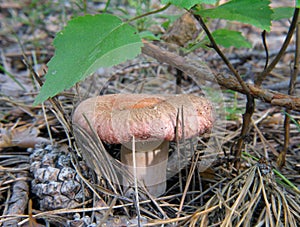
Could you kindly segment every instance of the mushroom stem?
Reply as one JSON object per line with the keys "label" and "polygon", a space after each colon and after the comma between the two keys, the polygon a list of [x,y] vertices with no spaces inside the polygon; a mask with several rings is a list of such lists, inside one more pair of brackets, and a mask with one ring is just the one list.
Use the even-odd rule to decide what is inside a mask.
{"label": "mushroom stem", "polygon": [[[144,147],[149,148],[149,145],[141,146],[141,142],[136,142],[136,147],[141,148],[136,150],[135,154],[136,164],[136,176],[139,181],[140,182],[145,185],[150,194],[154,196],[159,196],[166,192],[166,171],[168,159],[169,143],[168,141],[163,141],[159,146],[150,150],[140,149]],[[133,155],[132,149],[128,146],[122,144],[121,151],[121,162],[125,165],[129,172],[134,175]],[[130,187],[128,180],[123,178],[123,182],[126,192],[126,187]],[[128,189],[126,195],[133,191]]]}

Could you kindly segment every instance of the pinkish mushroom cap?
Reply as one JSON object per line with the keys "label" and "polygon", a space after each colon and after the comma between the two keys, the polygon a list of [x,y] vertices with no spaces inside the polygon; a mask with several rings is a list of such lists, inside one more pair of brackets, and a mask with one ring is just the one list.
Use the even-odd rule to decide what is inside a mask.
{"label": "pinkish mushroom cap", "polygon": [[[90,98],[80,103],[76,109],[73,116],[73,123],[78,124],[86,130],[90,131],[84,115],[85,115],[92,127],[97,133],[101,140],[107,143],[114,144],[120,144],[130,142],[134,136],[137,141],[143,141],[164,140],[171,141],[175,139],[175,131],[180,140],[183,136],[187,139],[191,137],[200,135],[211,129],[213,125],[213,117],[211,104],[207,99],[193,95],[175,95],[171,96],[139,94],[115,94]],[[178,128],[175,130],[176,123]],[[184,111],[181,117],[181,111]]]}

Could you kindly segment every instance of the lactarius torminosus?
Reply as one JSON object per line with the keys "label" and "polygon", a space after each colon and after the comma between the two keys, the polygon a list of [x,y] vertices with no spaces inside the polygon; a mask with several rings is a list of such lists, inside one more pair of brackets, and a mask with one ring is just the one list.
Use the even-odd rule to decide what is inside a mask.
{"label": "lactarius torminosus", "polygon": [[[80,103],[73,114],[73,124],[77,124],[89,132],[91,132],[90,127],[97,133],[100,139],[106,143],[113,144],[122,144],[121,149],[121,161],[132,174],[133,170],[132,140],[135,139],[136,175],[139,181],[143,183],[152,195],[158,196],[164,193],[166,189],[166,168],[168,160],[169,146],[169,141],[183,138],[187,139],[192,137],[201,135],[210,130],[213,125],[213,117],[211,104],[206,98],[193,95],[179,94],[181,95],[159,95],[137,94],[114,94],[90,98]],[[126,179],[123,179],[123,183],[126,184]]]}

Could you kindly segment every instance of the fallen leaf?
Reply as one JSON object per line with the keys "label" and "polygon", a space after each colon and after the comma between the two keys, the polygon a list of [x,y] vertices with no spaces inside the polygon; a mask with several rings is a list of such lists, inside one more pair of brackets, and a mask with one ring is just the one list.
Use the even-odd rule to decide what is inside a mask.
{"label": "fallen leaf", "polygon": [[17,146],[22,148],[26,148],[33,147],[37,144],[44,143],[51,143],[48,139],[41,137],[38,136],[39,132],[40,131],[36,128],[25,126],[19,126],[21,127],[4,128],[0,128],[0,148],[4,148],[8,147]]}

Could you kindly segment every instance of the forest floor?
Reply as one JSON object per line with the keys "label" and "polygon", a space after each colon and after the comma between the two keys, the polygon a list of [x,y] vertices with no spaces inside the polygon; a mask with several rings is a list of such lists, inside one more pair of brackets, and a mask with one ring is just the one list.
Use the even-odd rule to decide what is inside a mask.
{"label": "forest floor", "polygon": [[[112,190],[105,183],[101,189],[95,187],[101,199],[90,199],[75,207],[59,207],[54,210],[41,209],[38,198],[33,192],[31,182],[36,176],[32,169],[32,149],[44,143],[57,144],[62,147],[73,147],[65,152],[75,152],[73,133],[68,134],[65,123],[60,120],[59,113],[69,120],[78,101],[85,98],[101,94],[133,92],[142,86],[146,93],[174,93],[178,89],[185,93],[211,94],[209,89],[197,90],[198,81],[193,81],[188,75],[184,75],[180,89],[176,87],[175,76],[178,72],[172,67],[142,54],[135,59],[110,68],[101,69],[75,87],[59,94],[57,101],[62,109],[58,109],[47,101],[42,105],[32,106],[33,102],[40,88],[31,72],[35,71],[44,82],[48,63],[55,51],[52,42],[56,33],[64,27],[69,19],[83,14],[85,9],[83,3],[56,1],[0,1],[0,110],[0,226],[50,226],[88,226],[88,223],[102,223],[102,226],[135,226],[138,221],[145,226],[208,226],[215,226],[248,221],[253,224],[263,223],[264,226],[282,225],[289,226],[300,222],[300,118],[299,111],[290,111],[290,134],[288,150],[284,167],[278,168],[277,161],[284,144],[286,109],[257,99],[249,133],[243,151],[240,172],[236,172],[233,165],[234,159],[232,151],[239,137],[242,125],[242,116],[245,111],[246,99],[245,95],[204,81],[199,82],[202,87],[212,87],[222,98],[219,108],[217,125],[210,136],[214,138],[213,151],[202,150],[210,141],[209,137],[205,137],[188,164],[183,170],[168,179],[167,194],[155,199],[148,195],[147,199],[142,198],[138,207],[135,200],[116,197],[106,192]],[[222,49],[232,64],[243,76],[244,80],[250,82],[265,68],[265,52],[261,39],[261,31],[250,26],[232,23],[233,28],[240,30],[252,43],[252,48],[232,48]],[[264,89],[268,89],[287,94],[295,56],[295,39],[292,39],[287,51],[262,85]],[[289,19],[273,22],[271,32],[267,33],[267,40],[270,58],[276,55],[285,38],[290,24]],[[229,74],[227,67],[213,50],[206,48],[201,49],[185,55],[192,59],[204,61],[213,73]],[[166,32],[161,24],[167,21],[171,14],[182,13],[173,8],[165,12],[165,17],[152,17],[139,25],[150,27],[153,32],[161,33]],[[100,1],[88,1],[86,12],[95,14],[106,5]],[[132,7],[124,7],[121,3],[108,9],[125,17],[128,12],[133,13]],[[294,95],[300,97],[300,79],[297,80]],[[113,155],[118,152],[119,147],[105,146]],[[212,29],[222,26],[222,22],[218,22]],[[87,138],[76,142],[87,143]],[[209,165],[205,165],[205,160],[209,160]]]}

